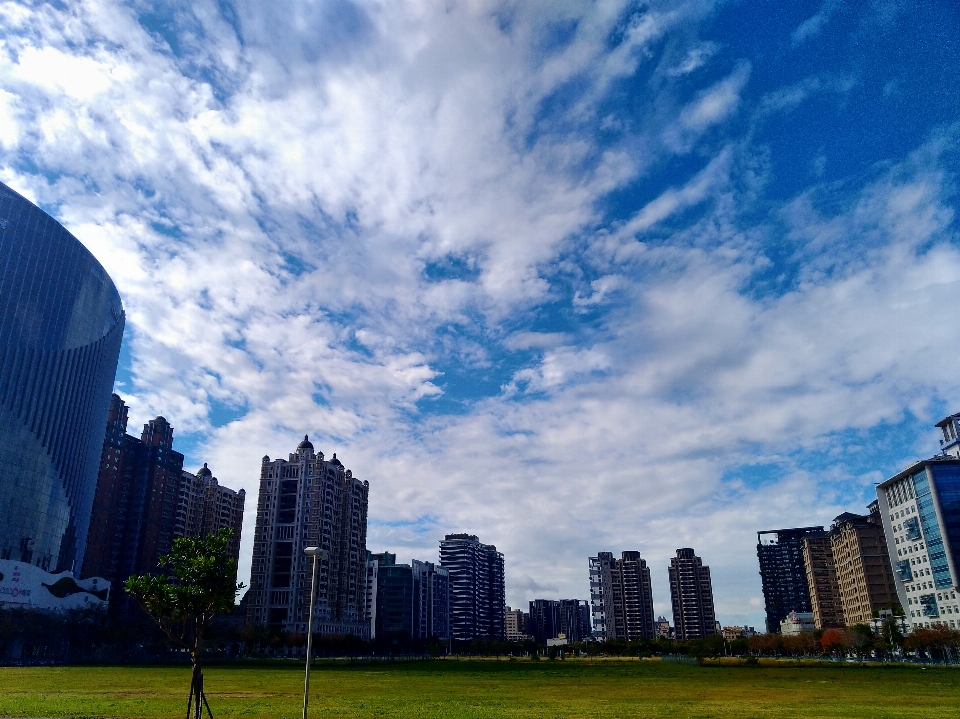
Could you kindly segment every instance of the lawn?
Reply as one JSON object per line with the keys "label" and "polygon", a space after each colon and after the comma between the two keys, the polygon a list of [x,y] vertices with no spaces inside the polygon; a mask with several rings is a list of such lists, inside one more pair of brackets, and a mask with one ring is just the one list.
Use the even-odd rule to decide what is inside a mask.
{"label": "lawn", "polygon": [[[914,719],[955,717],[960,706],[960,672],[948,668],[827,666],[823,667],[746,666],[706,667],[662,664],[656,661],[433,661],[389,665],[317,666],[311,675],[311,718],[413,717],[489,718],[516,717],[726,717],[749,718],[857,717]],[[0,668],[0,717],[184,717],[189,671],[182,668],[85,667]],[[233,717],[299,718],[301,712],[303,668],[288,665],[212,667],[205,672],[209,701],[217,719]]]}

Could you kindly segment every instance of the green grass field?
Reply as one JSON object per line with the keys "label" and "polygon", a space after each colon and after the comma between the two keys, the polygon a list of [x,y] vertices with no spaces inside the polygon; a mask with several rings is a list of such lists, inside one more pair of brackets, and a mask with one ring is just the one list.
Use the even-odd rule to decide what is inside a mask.
{"label": "green grass field", "polygon": [[[566,661],[442,661],[384,665],[315,667],[311,681],[311,717],[440,717],[447,718],[540,717],[553,719],[568,717],[779,717],[794,719],[810,717],[950,718],[960,710],[960,671],[946,668],[829,666],[825,667],[744,666],[704,667],[662,664],[656,661]],[[87,667],[0,668],[0,717],[184,717],[189,671],[179,668]],[[302,696],[302,668],[288,665],[273,667],[211,667],[205,672],[208,695],[215,717],[300,717]]]}

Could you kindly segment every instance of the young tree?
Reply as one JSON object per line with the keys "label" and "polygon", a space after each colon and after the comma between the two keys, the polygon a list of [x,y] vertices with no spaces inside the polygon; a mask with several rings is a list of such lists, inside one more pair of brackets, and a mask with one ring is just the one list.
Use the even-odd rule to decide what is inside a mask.
{"label": "young tree", "polygon": [[174,540],[171,553],[160,559],[160,567],[167,571],[161,575],[133,575],[126,581],[125,589],[154,621],[169,639],[189,652],[192,668],[190,691],[186,717],[190,719],[192,707],[195,719],[202,719],[202,704],[212,719],[213,715],[204,695],[202,668],[202,643],[205,625],[215,614],[233,611],[236,594],[244,586],[235,582],[236,562],[229,555],[227,546],[233,530],[221,529],[218,534],[197,538],[179,538]]}

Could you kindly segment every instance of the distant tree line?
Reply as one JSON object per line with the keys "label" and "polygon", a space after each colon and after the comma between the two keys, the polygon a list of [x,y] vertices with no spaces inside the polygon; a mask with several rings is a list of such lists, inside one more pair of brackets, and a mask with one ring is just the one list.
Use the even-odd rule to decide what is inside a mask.
{"label": "distant tree line", "polygon": [[[402,643],[365,641],[353,636],[314,637],[314,657],[393,657],[458,655],[465,656],[532,657],[545,660],[581,656],[642,657],[682,654],[697,657],[810,657],[894,659],[906,656],[933,661],[960,661],[960,632],[946,628],[918,629],[904,637],[895,622],[888,620],[875,632],[866,623],[845,629],[830,629],[793,636],[766,634],[727,642],[719,635],[683,642],[663,639],[630,641],[617,640],[580,642],[560,647],[548,647],[531,640],[513,642],[488,638],[449,644],[435,641]],[[186,654],[173,646],[146,616],[114,618],[101,610],[76,610],[61,614],[0,607],[0,664],[121,663],[190,663]],[[266,626],[244,625],[240,616],[228,616],[213,619],[204,639],[204,654],[213,662],[305,656],[306,635],[283,632]]]}
{"label": "distant tree line", "polygon": [[895,619],[887,619],[876,632],[869,624],[858,624],[848,628],[838,629],[834,628],[787,637],[777,634],[758,635],[749,640],[749,651],[756,656],[781,656],[804,657],[817,656],[883,659],[900,658],[905,655],[911,655],[917,658],[939,661],[956,661],[960,655],[960,631],[941,626],[928,629],[917,629],[904,637]]}

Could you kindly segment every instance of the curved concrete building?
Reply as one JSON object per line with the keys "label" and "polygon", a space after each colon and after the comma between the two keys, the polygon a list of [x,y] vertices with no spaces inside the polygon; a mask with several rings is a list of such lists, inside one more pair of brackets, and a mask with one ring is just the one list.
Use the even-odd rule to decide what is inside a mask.
{"label": "curved concrete building", "polygon": [[0,182],[0,558],[28,562],[48,571],[80,571],[91,513],[112,390],[124,326],[124,315],[120,297],[110,277],[87,249],[50,216]]}

